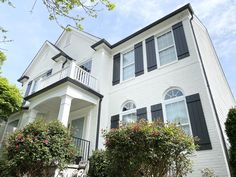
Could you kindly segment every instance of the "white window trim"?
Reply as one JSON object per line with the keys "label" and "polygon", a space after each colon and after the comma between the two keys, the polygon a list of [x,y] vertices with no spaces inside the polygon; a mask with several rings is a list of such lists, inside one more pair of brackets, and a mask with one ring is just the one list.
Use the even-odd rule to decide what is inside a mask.
{"label": "white window trim", "polygon": [[[164,123],[167,123],[168,122],[167,118],[166,109],[166,105],[173,103],[180,102],[180,101],[184,101],[185,108],[186,110],[187,118],[189,123],[185,123],[180,125],[177,124],[177,126],[180,126],[189,125],[190,130],[190,134],[191,136],[193,135],[192,130],[191,123],[188,111],[188,109],[186,101],[184,94],[182,90],[178,88],[170,88],[172,89],[168,89],[165,93],[163,99],[163,104],[162,102],[163,108],[163,115]],[[177,89],[180,90],[183,94],[184,95],[180,96],[166,100],[164,99],[166,94],[167,93],[169,93],[167,92],[173,89]]]}
{"label": "white window trim", "polygon": [[[175,42],[174,36],[172,28],[168,28],[170,29],[166,29],[166,30],[159,33],[155,35],[154,36],[154,40],[156,55],[157,64],[157,68],[161,69],[162,68],[173,64],[178,62],[178,58],[177,53]],[[167,49],[173,46],[174,47],[175,53],[175,60],[169,63],[162,65],[161,66],[160,61],[159,52]],[[173,45],[167,47],[159,51],[158,46],[157,38],[169,32],[170,32],[171,32],[173,40]]]}
{"label": "white window trim", "polygon": [[[124,123],[123,118],[124,115],[128,115],[134,113],[136,114],[137,107],[135,103],[132,101],[127,101],[123,104],[122,105],[121,110],[119,116],[119,120],[123,123]],[[135,108],[125,111],[123,111],[123,107],[128,103],[133,103],[135,106]]]}
{"label": "white window trim", "polygon": [[124,82],[131,80],[135,78],[135,74],[134,72],[134,76],[125,80],[123,78],[123,69],[126,67],[127,67],[134,64],[134,68],[135,66],[135,59],[134,57],[134,62],[125,66],[125,67],[123,65],[123,55],[132,51],[135,52],[133,47],[131,48],[130,48],[122,52],[120,58],[120,81],[121,83]]}

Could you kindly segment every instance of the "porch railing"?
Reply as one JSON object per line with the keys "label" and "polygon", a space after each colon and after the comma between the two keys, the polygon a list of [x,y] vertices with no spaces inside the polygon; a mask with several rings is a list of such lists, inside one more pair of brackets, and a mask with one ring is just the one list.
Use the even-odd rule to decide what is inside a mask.
{"label": "porch railing", "polygon": [[79,66],[75,66],[74,75],[74,79],[87,86],[95,90],[97,89],[97,79],[89,73],[80,67]]}
{"label": "porch railing", "polygon": [[78,150],[79,154],[80,157],[81,155],[82,159],[82,160],[86,160],[87,161],[89,157],[90,147],[90,141],[76,137],[72,136],[72,141],[73,141],[75,145],[77,150]]}
{"label": "porch railing", "polygon": [[70,66],[68,66],[56,72],[49,76],[45,77],[45,75],[40,76],[33,80],[31,89],[30,94],[31,94],[40,90],[64,78],[69,77],[75,80],[92,89],[96,91],[98,91],[98,80],[88,72],[83,69],[79,66],[74,63],[71,63]]}

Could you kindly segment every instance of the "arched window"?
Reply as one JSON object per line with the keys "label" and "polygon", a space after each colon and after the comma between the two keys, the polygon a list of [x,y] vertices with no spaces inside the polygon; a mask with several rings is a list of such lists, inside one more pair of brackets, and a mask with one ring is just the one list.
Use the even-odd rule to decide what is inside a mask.
{"label": "arched window", "polygon": [[122,107],[121,114],[120,114],[122,122],[125,124],[126,124],[130,123],[135,122],[137,121],[136,110],[136,105],[133,103],[135,102],[129,101],[125,103]]}
{"label": "arched window", "polygon": [[191,130],[189,118],[187,110],[187,107],[184,95],[182,91],[178,89],[175,88],[168,91],[167,92],[164,96],[164,115],[165,121],[170,122],[172,122],[176,123],[182,127],[183,129],[187,134],[191,135]]}

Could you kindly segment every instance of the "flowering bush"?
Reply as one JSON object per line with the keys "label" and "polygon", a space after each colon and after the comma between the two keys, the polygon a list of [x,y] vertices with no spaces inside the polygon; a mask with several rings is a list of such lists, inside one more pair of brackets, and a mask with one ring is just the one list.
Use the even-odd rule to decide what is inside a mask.
{"label": "flowering bush", "polygon": [[89,173],[88,175],[92,177],[105,177],[109,176],[107,174],[107,169],[110,164],[109,163],[107,160],[106,155],[106,151],[102,150],[97,150],[95,151],[94,151],[92,156],[90,157],[89,162],[90,162]]}
{"label": "flowering bush", "polygon": [[44,123],[46,122],[42,120],[38,120],[28,125],[23,129],[15,132],[8,138],[6,146],[6,159],[4,163],[1,167],[2,170],[3,168],[2,175],[0,171],[0,176],[12,176],[16,177],[20,176],[27,175],[27,177],[46,177],[51,176],[50,172],[54,172],[54,169],[57,168],[63,169],[67,163],[69,163],[74,158],[76,151],[74,146],[68,133],[66,128],[58,121],[53,121],[49,123]]}
{"label": "flowering bush", "polygon": [[195,150],[194,142],[193,138],[185,134],[183,130],[178,127],[174,124],[164,124],[156,122],[154,123],[149,123],[143,121],[122,127],[119,129],[114,129],[104,132],[106,151],[106,158],[110,165],[106,168],[109,177],[115,176],[124,177],[151,177],[149,176],[158,177],[163,177],[167,175],[171,176],[180,177],[184,176],[191,171],[191,162],[189,157]]}

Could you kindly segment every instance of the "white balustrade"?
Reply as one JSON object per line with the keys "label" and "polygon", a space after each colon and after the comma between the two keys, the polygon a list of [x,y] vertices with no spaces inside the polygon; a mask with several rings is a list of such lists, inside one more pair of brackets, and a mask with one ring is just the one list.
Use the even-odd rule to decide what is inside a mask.
{"label": "white balustrade", "polygon": [[[71,65],[66,67],[59,71],[55,73],[54,73],[46,78],[42,78],[37,81],[37,88],[34,89],[34,92],[36,92],[58,81],[63,79],[64,78],[69,77],[77,81],[94,90],[97,91],[97,79],[89,73],[80,67],[76,65],[74,64],[76,63],[72,63]],[[34,85],[34,82],[33,83]]]}
{"label": "white balustrade", "polygon": [[80,67],[79,66],[75,66],[74,75],[74,79],[79,82],[93,89],[93,90],[97,90],[97,79],[89,73]]}

